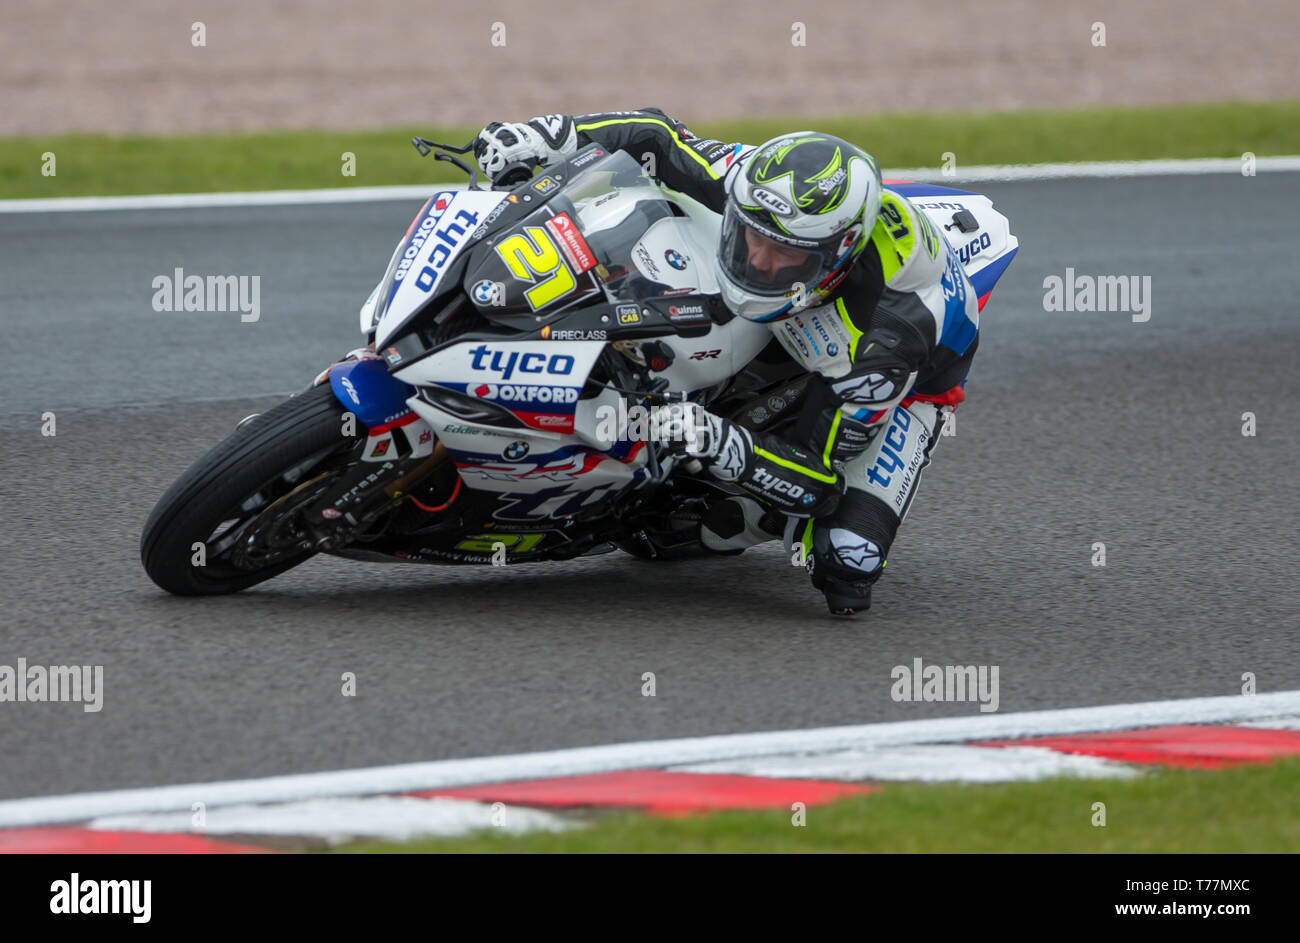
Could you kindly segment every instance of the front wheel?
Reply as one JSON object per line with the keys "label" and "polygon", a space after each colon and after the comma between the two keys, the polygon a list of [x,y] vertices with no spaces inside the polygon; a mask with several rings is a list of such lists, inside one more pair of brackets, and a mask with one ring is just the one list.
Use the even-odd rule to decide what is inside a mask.
{"label": "front wheel", "polygon": [[209,595],[233,593],[277,575],[305,561],[316,552],[302,525],[300,511],[318,500],[345,467],[356,437],[344,434],[343,409],[326,383],[292,398],[241,424],[233,434],[196,461],[163,495],[148,518],[141,537],[141,558],[148,576],[161,588],[177,595]]}

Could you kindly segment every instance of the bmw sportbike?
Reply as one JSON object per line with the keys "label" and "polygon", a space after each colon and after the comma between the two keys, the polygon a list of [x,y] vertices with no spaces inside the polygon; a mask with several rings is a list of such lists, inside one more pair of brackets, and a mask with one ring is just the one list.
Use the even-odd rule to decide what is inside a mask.
{"label": "bmw sportbike", "polygon": [[[260,583],[322,552],[358,560],[436,564],[496,564],[568,559],[620,549],[646,559],[676,559],[700,552],[699,520],[711,503],[736,492],[647,437],[643,419],[649,406],[687,397],[752,428],[778,432],[800,413],[806,377],[765,326],[732,316],[717,300],[713,260],[721,217],[687,197],[661,187],[628,155],[591,145],[537,177],[517,166],[492,190],[478,187],[475,171],[455,157],[467,151],[416,138],[416,146],[468,171],[469,186],[435,192],[418,212],[359,316],[368,344],[323,371],[305,391],[239,424],[231,435],[194,463],[159,500],[142,531],[141,554],[147,574],[164,590],[185,595],[230,593]],[[898,186],[958,238],[979,294],[986,296],[1018,245],[985,197],[937,187]]]}

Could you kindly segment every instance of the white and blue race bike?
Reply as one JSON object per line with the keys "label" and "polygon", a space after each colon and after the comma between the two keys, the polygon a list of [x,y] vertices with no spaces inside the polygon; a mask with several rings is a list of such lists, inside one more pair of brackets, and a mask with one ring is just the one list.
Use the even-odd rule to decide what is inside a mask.
{"label": "white and blue race bike", "polygon": [[[653,442],[638,423],[648,406],[685,396],[752,427],[778,433],[799,414],[807,375],[782,349],[769,326],[734,317],[717,301],[714,262],[721,217],[695,202],[656,184],[629,155],[592,145],[540,175],[487,190],[476,185],[434,193],[415,217],[361,313],[361,328],[371,344],[328,368],[307,391],[241,423],[233,434],[195,462],[160,499],[144,527],[140,548],[146,572],[160,588],[183,596],[234,592],[273,577],[321,552],[368,561],[477,565],[559,560],[620,549],[646,559],[674,559],[700,552],[699,521],[710,503],[736,492]],[[1017,249],[1017,241],[986,197],[941,187],[891,183],[961,239],[951,240],[983,301]],[[418,148],[470,170],[450,153],[466,152],[416,138]]]}

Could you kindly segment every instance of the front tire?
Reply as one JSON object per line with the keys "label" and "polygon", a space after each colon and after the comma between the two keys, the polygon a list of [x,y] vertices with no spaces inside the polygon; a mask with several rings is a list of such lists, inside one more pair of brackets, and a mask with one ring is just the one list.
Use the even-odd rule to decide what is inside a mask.
{"label": "front tire", "polygon": [[141,537],[141,558],[147,574],[161,588],[176,595],[209,595],[233,593],[276,576],[316,554],[295,525],[294,509],[310,502],[344,466],[356,438],[343,435],[343,409],[327,383],[312,388],[241,424],[233,434],[196,461],[163,495],[148,518]]}

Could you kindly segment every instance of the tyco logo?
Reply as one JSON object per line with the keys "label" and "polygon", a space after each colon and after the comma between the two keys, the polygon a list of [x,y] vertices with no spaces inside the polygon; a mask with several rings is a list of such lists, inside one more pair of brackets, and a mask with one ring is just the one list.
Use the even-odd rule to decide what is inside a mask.
{"label": "tyco logo", "polygon": [[492,371],[502,374],[502,379],[511,379],[517,367],[519,373],[566,375],[572,374],[575,364],[574,357],[566,354],[554,354],[549,356],[545,353],[534,351],[529,352],[490,350],[485,343],[469,350],[472,357],[471,369],[478,371]]}
{"label": "tyco logo", "polygon": [[433,237],[438,240],[430,255],[430,264],[425,266],[416,278],[416,286],[427,293],[433,287],[443,266],[460,243],[466,232],[466,228],[461,223],[472,226],[478,222],[479,214],[460,209],[456,214],[453,221],[435,232]]}
{"label": "tyco logo", "polygon": [[876,484],[886,488],[890,485],[892,474],[904,468],[906,464],[900,455],[907,446],[907,434],[912,418],[905,408],[896,407],[874,466],[868,470],[868,478]]}
{"label": "tyco logo", "polygon": [[765,491],[776,493],[784,493],[796,499],[805,494],[805,488],[794,483],[777,477],[761,468],[756,468],[753,475],[753,482]]}
{"label": "tyco logo", "polygon": [[991,243],[991,236],[987,233],[983,233],[977,238],[972,240],[958,249],[958,254],[960,259],[963,264],[968,263],[974,256],[978,255],[981,251],[990,247]]}

